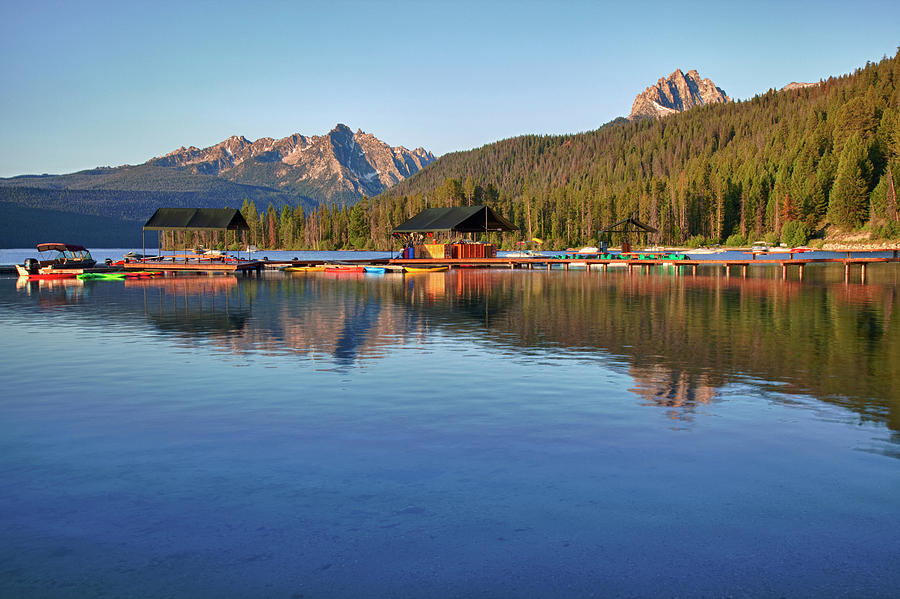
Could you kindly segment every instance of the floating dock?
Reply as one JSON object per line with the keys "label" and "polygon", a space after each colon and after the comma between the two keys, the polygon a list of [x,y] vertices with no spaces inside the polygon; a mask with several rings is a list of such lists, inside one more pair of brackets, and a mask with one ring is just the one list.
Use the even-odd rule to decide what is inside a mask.
{"label": "floating dock", "polygon": [[126,262],[121,266],[125,270],[156,270],[168,272],[195,272],[218,273],[260,273],[265,266],[266,262],[255,260],[232,260],[210,259],[172,259],[168,260],[149,260]]}
{"label": "floating dock", "polygon": [[[782,267],[782,278],[786,279],[790,269],[796,268],[802,281],[805,266],[812,264],[843,264],[845,272],[845,280],[849,280],[852,267],[860,267],[861,279],[865,281],[867,265],[875,263],[900,263],[900,250],[881,250],[842,252],[847,256],[826,258],[804,257],[807,253],[747,253],[747,259],[717,259],[713,257],[694,259],[680,253],[632,252],[625,258],[598,257],[602,254],[564,253],[556,256],[530,257],[459,258],[389,258],[370,260],[342,260],[344,264],[388,265],[416,267],[445,266],[452,268],[501,268],[539,270],[562,269],[602,269],[617,268],[649,270],[652,266],[672,266],[678,275],[688,272],[696,276],[699,267],[725,269],[725,276],[730,276],[737,270],[742,277],[748,277],[749,267]],[[265,269],[279,269],[286,266],[312,266],[330,263],[325,260],[291,260],[287,261],[267,261],[263,263]],[[877,253],[890,255],[871,256]]]}

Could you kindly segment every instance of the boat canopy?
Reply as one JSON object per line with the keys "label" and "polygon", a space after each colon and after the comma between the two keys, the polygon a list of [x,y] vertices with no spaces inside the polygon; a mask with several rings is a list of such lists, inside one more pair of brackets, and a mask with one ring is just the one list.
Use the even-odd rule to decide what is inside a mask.
{"label": "boat canopy", "polygon": [[427,209],[393,229],[393,234],[425,233],[430,232],[455,232],[466,233],[514,231],[519,230],[516,226],[487,206],[468,206],[464,207],[454,207],[432,208]]}
{"label": "boat canopy", "polygon": [[41,243],[37,245],[37,250],[40,252],[56,251],[61,252],[87,252],[88,250],[83,246],[75,244],[60,243],[55,242],[51,243]]}
{"label": "boat canopy", "polygon": [[249,230],[249,226],[239,210],[233,209],[201,208],[159,208],[143,226],[143,230],[197,230],[201,229],[212,230]]}

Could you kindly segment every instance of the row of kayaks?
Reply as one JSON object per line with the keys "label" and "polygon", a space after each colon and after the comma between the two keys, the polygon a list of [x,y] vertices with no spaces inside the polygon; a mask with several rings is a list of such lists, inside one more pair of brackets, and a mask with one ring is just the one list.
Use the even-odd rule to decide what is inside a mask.
{"label": "row of kayaks", "polygon": [[313,266],[291,266],[281,269],[286,272],[322,272],[332,274],[343,274],[360,273],[379,274],[402,273],[417,273],[440,272],[447,271],[449,267],[445,266],[423,267],[408,267],[389,265],[381,266],[337,265],[317,265]]}

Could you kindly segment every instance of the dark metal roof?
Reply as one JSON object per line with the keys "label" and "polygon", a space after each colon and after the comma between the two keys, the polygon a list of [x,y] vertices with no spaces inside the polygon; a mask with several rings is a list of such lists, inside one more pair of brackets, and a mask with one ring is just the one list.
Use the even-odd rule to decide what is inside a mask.
{"label": "dark metal roof", "polygon": [[[631,217],[629,217],[606,228],[601,231],[603,233],[616,233],[641,232],[656,233],[658,230],[643,223]],[[621,224],[623,228],[618,228]],[[630,224],[633,228],[628,228]]]}
{"label": "dark metal roof", "polygon": [[84,246],[72,244],[52,242],[50,243],[41,243],[37,245],[37,249],[39,252],[43,252],[55,250],[61,252],[65,251],[80,252],[88,251]]}
{"label": "dark metal roof", "polygon": [[515,231],[519,229],[509,221],[495,212],[489,206],[470,206],[460,207],[431,208],[427,209],[393,229],[393,233],[452,232],[486,232]]}
{"label": "dark metal roof", "polygon": [[159,208],[143,226],[143,230],[196,229],[229,230],[249,230],[249,227],[238,209],[196,208]]}

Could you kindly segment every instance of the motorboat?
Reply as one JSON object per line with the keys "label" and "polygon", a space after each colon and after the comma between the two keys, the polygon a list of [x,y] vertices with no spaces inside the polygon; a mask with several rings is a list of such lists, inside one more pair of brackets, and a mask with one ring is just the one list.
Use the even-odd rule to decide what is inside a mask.
{"label": "motorboat", "polygon": [[[61,272],[95,267],[96,263],[87,249],[81,245],[54,242],[50,243],[41,243],[36,246],[40,258],[27,258],[22,265],[16,264],[16,268],[19,276],[37,277],[41,275],[59,275]],[[52,252],[56,252],[54,256],[50,257]]]}

